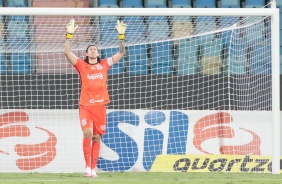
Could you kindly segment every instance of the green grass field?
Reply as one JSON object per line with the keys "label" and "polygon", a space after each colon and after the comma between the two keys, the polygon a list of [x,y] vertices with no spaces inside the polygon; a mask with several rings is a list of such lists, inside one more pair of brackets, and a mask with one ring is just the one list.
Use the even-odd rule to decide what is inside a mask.
{"label": "green grass field", "polygon": [[91,183],[100,184],[282,184],[282,175],[264,174],[258,174],[248,173],[244,174],[238,173],[168,173],[132,172],[113,172],[111,173],[99,173],[100,178],[87,178],[83,177],[81,173],[70,173],[72,174],[64,173],[53,174],[49,173],[27,173],[23,174],[15,173],[0,173],[0,184],[93,184]]}

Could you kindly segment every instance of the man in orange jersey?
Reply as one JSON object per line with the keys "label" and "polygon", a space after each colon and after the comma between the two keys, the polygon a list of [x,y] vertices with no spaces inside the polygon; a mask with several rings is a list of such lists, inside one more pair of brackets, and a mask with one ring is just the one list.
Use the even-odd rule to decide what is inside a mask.
{"label": "man in orange jersey", "polygon": [[126,28],[126,24],[121,21],[117,21],[116,29],[118,33],[118,37],[120,41],[119,52],[113,55],[112,57],[104,59],[100,59],[97,47],[93,45],[88,46],[86,50],[86,56],[85,60],[80,59],[71,52],[71,43],[74,33],[78,27],[73,19],[66,25],[67,29],[66,40],[64,52],[68,60],[77,70],[80,76],[81,84],[80,105],[79,109],[80,117],[80,123],[83,133],[83,149],[86,166],[86,170],[83,176],[90,177],[98,177],[95,171],[95,168],[97,163],[100,150],[100,142],[101,136],[105,134],[106,126],[106,104],[110,102],[107,86],[107,73],[112,65],[118,63],[126,53],[125,48],[124,36]]}

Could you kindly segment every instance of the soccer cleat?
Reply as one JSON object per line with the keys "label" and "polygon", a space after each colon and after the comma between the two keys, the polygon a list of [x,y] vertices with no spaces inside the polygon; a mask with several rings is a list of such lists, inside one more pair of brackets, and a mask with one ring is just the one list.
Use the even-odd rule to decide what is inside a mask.
{"label": "soccer cleat", "polygon": [[96,174],[95,170],[92,170],[91,173],[91,177],[100,177]]}
{"label": "soccer cleat", "polygon": [[91,173],[91,168],[90,167],[86,167],[86,169],[84,173],[84,176],[87,177],[91,177],[92,176]]}

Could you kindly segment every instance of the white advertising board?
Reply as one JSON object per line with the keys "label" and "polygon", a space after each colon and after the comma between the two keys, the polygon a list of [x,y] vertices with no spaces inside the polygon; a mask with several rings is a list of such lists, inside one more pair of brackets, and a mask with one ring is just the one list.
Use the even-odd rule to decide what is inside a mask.
{"label": "white advertising board", "polygon": [[[264,156],[268,156],[272,154],[271,141],[271,112],[263,111],[227,111],[223,112],[215,111],[196,111],[166,110],[161,111],[141,110],[108,110],[107,128],[107,132],[103,139],[98,167],[97,169],[101,171],[150,171],[153,163],[157,155],[177,154],[210,155],[226,154],[229,155],[245,155],[252,154]],[[84,168],[84,161],[82,149],[82,133],[79,122],[79,110],[16,110],[1,110],[0,133],[0,172],[83,172]]]}

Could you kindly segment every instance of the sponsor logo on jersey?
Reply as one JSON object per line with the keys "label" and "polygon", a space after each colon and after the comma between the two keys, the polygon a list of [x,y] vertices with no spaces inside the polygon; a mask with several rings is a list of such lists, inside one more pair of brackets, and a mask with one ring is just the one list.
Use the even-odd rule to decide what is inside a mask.
{"label": "sponsor logo on jersey", "polygon": [[95,74],[88,74],[87,76],[89,80],[93,80],[100,79],[102,80],[103,78],[103,74],[102,73],[99,73]]}
{"label": "sponsor logo on jersey", "polygon": [[84,126],[86,125],[87,121],[85,118],[81,120],[81,125]]}
{"label": "sponsor logo on jersey", "polygon": [[104,99],[94,100],[95,99],[90,99],[90,101],[89,102],[94,104],[95,103],[104,102]]}
{"label": "sponsor logo on jersey", "polygon": [[96,66],[96,67],[98,70],[102,70],[103,68],[103,66],[102,65],[98,63]]}

